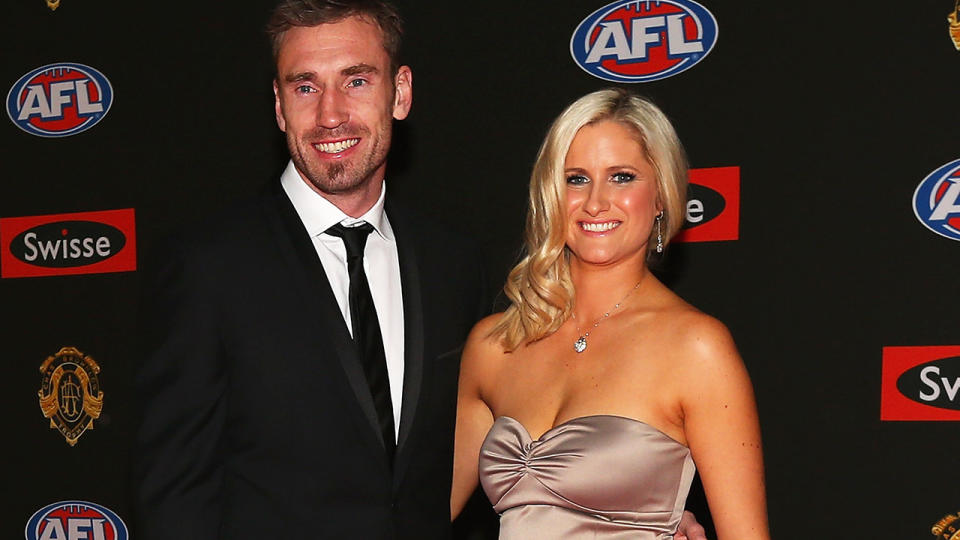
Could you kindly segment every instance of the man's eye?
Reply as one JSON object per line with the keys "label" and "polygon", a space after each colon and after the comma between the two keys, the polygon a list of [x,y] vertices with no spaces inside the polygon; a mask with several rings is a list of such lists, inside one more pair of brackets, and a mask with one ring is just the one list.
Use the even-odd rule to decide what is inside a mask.
{"label": "man's eye", "polygon": [[297,93],[302,94],[307,94],[313,92],[314,90],[311,86],[307,85],[301,85],[296,87],[294,91]]}
{"label": "man's eye", "polygon": [[569,175],[566,180],[569,185],[581,185],[589,183],[589,179],[582,175]]}
{"label": "man's eye", "polygon": [[367,84],[367,81],[364,79],[352,79],[354,80],[349,81],[347,85],[349,87],[355,88],[363,86]]}
{"label": "man's eye", "polygon": [[624,172],[616,173],[612,176],[613,181],[617,183],[627,183],[635,179],[636,177],[635,175],[630,173]]}

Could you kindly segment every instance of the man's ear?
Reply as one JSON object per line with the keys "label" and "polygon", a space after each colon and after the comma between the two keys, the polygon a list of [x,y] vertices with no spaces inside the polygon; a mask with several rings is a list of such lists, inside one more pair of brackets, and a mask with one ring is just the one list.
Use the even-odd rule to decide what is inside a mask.
{"label": "man's ear", "polygon": [[275,111],[276,119],[278,126],[281,131],[285,132],[285,120],[282,113],[282,109],[279,89],[277,80],[274,78],[273,84],[273,88],[275,99]]}
{"label": "man's ear", "polygon": [[399,68],[394,80],[395,93],[393,107],[393,118],[399,120],[406,118],[412,105],[412,73],[409,67],[404,65]]}

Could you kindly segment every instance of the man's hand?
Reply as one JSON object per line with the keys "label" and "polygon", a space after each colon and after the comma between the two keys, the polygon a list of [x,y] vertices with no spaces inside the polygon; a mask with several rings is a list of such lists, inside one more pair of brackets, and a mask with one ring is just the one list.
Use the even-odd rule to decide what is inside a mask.
{"label": "man's hand", "polygon": [[678,528],[677,534],[674,536],[674,540],[707,540],[704,529],[697,521],[693,513],[685,510],[682,515]]}

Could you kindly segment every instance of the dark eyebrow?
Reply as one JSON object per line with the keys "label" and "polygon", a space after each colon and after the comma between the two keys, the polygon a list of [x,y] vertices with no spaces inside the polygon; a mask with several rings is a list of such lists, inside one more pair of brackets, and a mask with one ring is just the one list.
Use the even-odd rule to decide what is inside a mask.
{"label": "dark eyebrow", "polygon": [[378,74],[379,70],[377,67],[363,63],[344,68],[341,72],[341,75],[346,76],[350,76],[362,74]]}
{"label": "dark eyebrow", "polygon": [[[363,74],[379,74],[379,68],[365,63],[360,63],[341,70],[340,74],[346,77]],[[290,73],[283,78],[285,82],[291,83],[316,80],[317,76],[315,72],[309,71]]]}
{"label": "dark eyebrow", "polygon": [[292,73],[285,76],[284,79],[285,81],[290,83],[294,82],[311,81],[316,80],[316,73],[308,71],[306,72]]}

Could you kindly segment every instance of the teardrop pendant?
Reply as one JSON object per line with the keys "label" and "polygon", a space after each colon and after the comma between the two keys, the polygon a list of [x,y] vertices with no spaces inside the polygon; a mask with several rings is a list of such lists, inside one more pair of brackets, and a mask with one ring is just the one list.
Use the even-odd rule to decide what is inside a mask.
{"label": "teardrop pendant", "polygon": [[586,336],[580,336],[574,344],[574,350],[578,353],[582,353],[586,349],[587,345]]}

